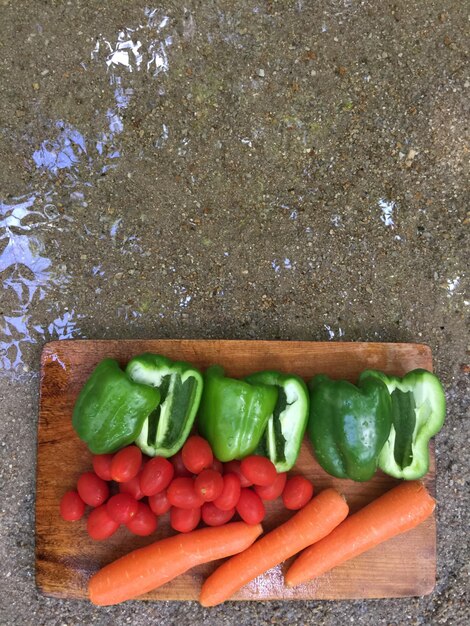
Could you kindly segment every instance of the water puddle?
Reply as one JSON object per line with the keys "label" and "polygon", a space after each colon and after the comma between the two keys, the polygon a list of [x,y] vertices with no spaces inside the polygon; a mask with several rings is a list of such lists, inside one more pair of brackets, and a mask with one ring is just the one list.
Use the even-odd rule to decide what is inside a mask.
{"label": "water puddle", "polygon": [[382,213],[380,217],[385,226],[394,227],[395,223],[393,219],[393,213],[396,207],[396,203],[393,201],[388,201],[382,198],[378,200],[378,205]]}
{"label": "water puddle", "polygon": [[[59,288],[63,299],[67,294],[66,287],[72,279],[64,264],[53,263],[47,248],[51,231],[63,232],[75,227],[74,206],[88,207],[87,194],[98,178],[116,166],[123,155],[121,137],[124,131],[123,111],[136,95],[136,88],[130,78],[140,71],[155,78],[169,70],[168,50],[174,40],[167,32],[171,20],[158,9],[145,8],[140,24],[121,29],[114,40],[99,34],[91,52],[91,61],[102,65],[105,88],[112,90],[114,105],[96,114],[103,127],[95,136],[91,136],[64,120],[49,121],[49,138],[42,140],[30,156],[34,167],[30,188],[36,191],[12,198],[0,197],[0,274],[5,304],[0,319],[0,375],[19,377],[31,374],[25,350],[28,344],[38,344],[50,339],[71,339],[82,335],[78,321],[84,317],[73,308],[58,310],[51,293]],[[126,220],[118,216],[109,226],[109,234],[104,234],[98,229],[82,227],[86,236],[111,239],[114,243]],[[120,250],[123,255],[144,253],[137,236],[131,234],[123,237]],[[142,314],[127,307],[118,307],[116,317],[135,318]],[[68,215],[58,209],[64,196],[73,203]],[[106,273],[99,263],[92,268],[92,275],[100,278]],[[169,128],[163,123],[160,147],[169,139]],[[179,306],[187,307],[192,297],[185,294]],[[44,300],[43,314],[39,322],[38,304]],[[87,63],[81,63],[86,71]],[[51,321],[43,321],[48,315]]]}
{"label": "water puddle", "polygon": [[455,293],[459,286],[460,282],[460,276],[458,276],[453,279],[447,279],[446,283],[447,287],[448,297],[449,297]]}
{"label": "water puddle", "polygon": [[281,273],[281,270],[290,270],[295,269],[297,263],[286,257],[281,260],[275,259],[270,262],[271,266],[275,273],[277,274]]}
{"label": "water puddle", "polygon": [[343,329],[339,327],[336,331],[329,325],[324,323],[324,327],[328,335],[328,338],[331,342],[331,340],[335,339],[336,335],[340,338],[344,336],[345,333]]}
{"label": "water puddle", "polygon": [[69,281],[69,276],[59,268],[53,268],[47,253],[41,233],[46,230],[63,228],[58,224],[59,215],[47,194],[41,197],[35,194],[31,194],[0,203],[0,274],[2,278],[3,298],[12,303],[0,319],[0,374],[20,369],[23,364],[23,345],[35,343],[47,336],[47,331],[35,320],[34,311],[36,304],[45,299],[51,288],[64,285]]}

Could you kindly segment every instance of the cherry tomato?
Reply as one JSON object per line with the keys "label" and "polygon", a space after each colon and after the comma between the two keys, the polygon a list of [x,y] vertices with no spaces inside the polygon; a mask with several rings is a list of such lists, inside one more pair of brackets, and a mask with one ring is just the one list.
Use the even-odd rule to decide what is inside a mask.
{"label": "cherry tomato", "polygon": [[199,523],[201,516],[201,508],[199,507],[191,509],[184,509],[172,506],[170,510],[170,524],[173,529],[179,532],[189,532],[195,529]]}
{"label": "cherry tomato", "polygon": [[119,524],[112,519],[108,514],[106,505],[101,505],[90,512],[87,522],[87,531],[91,538],[95,540],[103,540],[108,538],[115,533],[119,526]]}
{"label": "cherry tomato", "polygon": [[222,475],[213,469],[205,469],[195,478],[194,485],[195,490],[200,494],[203,501],[207,502],[212,501],[221,495],[223,489],[224,483]]}
{"label": "cherry tomato", "polygon": [[127,482],[136,476],[140,471],[142,463],[142,452],[137,446],[131,445],[118,451],[113,457],[111,465],[111,478],[117,482]]}
{"label": "cherry tomato", "polygon": [[85,511],[85,503],[76,491],[72,490],[65,493],[62,497],[60,503],[60,516],[66,521],[75,521],[81,519]]}
{"label": "cherry tomato", "polygon": [[120,524],[126,524],[134,517],[138,510],[138,501],[129,494],[127,493],[119,493],[114,495],[107,501],[106,506],[109,516],[116,522]]}
{"label": "cherry tomato", "polygon": [[230,509],[225,511],[220,509],[212,502],[205,502],[202,507],[201,510],[202,519],[206,525],[211,526],[220,526],[228,522],[234,516],[235,512],[235,508]]}
{"label": "cherry tomato", "polygon": [[247,488],[242,488],[241,491],[239,500],[237,504],[236,509],[242,520],[249,524],[258,524],[264,519],[265,513],[265,507],[260,497],[253,491]]}
{"label": "cherry tomato", "polygon": [[254,487],[255,492],[264,500],[269,501],[277,499],[282,493],[284,489],[286,483],[287,477],[287,473],[278,473],[275,480],[272,484],[268,486],[264,486],[256,485]]}
{"label": "cherry tomato", "polygon": [[298,475],[290,478],[287,481],[284,489],[282,495],[283,502],[285,507],[290,510],[299,510],[312,498],[314,489],[312,483],[302,476]]}
{"label": "cherry tomato", "polygon": [[209,444],[206,440],[199,436],[190,436],[187,440],[182,449],[182,457],[185,467],[194,474],[198,474],[204,469],[210,467],[213,461],[213,454]]}
{"label": "cherry tomato", "polygon": [[156,457],[149,460],[145,465],[140,475],[140,485],[142,493],[147,496],[153,495],[167,488],[173,478],[174,472],[174,468],[170,461],[162,457]]}
{"label": "cherry tomato", "polygon": [[250,487],[253,483],[245,477],[241,470],[241,465],[239,460],[235,460],[224,463],[224,474],[231,473],[237,474],[240,477],[241,487]]}
{"label": "cherry tomato", "polygon": [[191,477],[192,475],[190,471],[186,468],[183,462],[182,456],[181,450],[169,459],[174,467],[174,477]]}
{"label": "cherry tomato", "polygon": [[192,509],[200,507],[203,502],[203,500],[200,494],[196,492],[193,478],[178,477],[171,482],[167,490],[167,496],[170,503],[173,506],[184,509]]}
{"label": "cherry tomato", "polygon": [[108,481],[112,480],[111,473],[111,464],[114,454],[102,454],[100,455],[93,455],[92,460],[93,469],[97,476],[102,479]]}
{"label": "cherry tomato", "polygon": [[153,533],[157,529],[158,523],[157,518],[151,510],[148,505],[142,502],[138,502],[138,509],[134,516],[126,523],[126,527],[134,534],[140,536],[147,536]]}
{"label": "cherry tomato", "polygon": [[223,474],[223,463],[214,457],[213,461],[210,467],[212,469],[216,471],[221,474]]}
{"label": "cherry tomato", "polygon": [[268,459],[262,456],[251,455],[245,458],[241,462],[241,466],[240,466],[242,474],[253,484],[263,486],[271,486],[276,479],[277,473],[274,464]]}
{"label": "cherry tomato", "polygon": [[141,500],[144,496],[140,488],[140,474],[126,482],[119,483],[119,489],[120,493],[128,493],[137,500]]}
{"label": "cherry tomato", "polygon": [[154,514],[158,516],[162,515],[169,511],[171,505],[168,499],[166,491],[162,491],[154,495],[148,497],[148,502],[150,507]]}
{"label": "cherry tomato", "polygon": [[109,495],[109,488],[107,483],[93,472],[84,472],[79,478],[77,482],[77,491],[82,500],[87,504],[93,507],[99,506],[105,502]]}
{"label": "cherry tomato", "polygon": [[218,508],[224,511],[230,510],[236,506],[240,496],[241,486],[239,474],[229,473],[223,475],[223,488],[221,493],[214,501],[214,505]]}

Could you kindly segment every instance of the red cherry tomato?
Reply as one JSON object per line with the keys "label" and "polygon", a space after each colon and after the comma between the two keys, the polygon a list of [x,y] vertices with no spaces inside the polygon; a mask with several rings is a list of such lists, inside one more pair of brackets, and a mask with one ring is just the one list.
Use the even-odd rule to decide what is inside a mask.
{"label": "red cherry tomato", "polygon": [[223,463],[214,457],[213,461],[210,467],[212,469],[216,471],[221,474],[223,474]]}
{"label": "red cherry tomato", "polygon": [[109,516],[116,522],[120,524],[126,524],[134,517],[138,510],[138,501],[129,494],[127,493],[119,493],[114,495],[107,501],[106,506]]}
{"label": "red cherry tomato", "polygon": [[283,503],[286,508],[290,510],[299,510],[312,498],[314,489],[312,483],[302,476],[298,475],[288,479],[282,494]]}
{"label": "red cherry tomato", "polygon": [[241,461],[241,471],[244,476],[255,485],[266,486],[272,485],[276,479],[277,473],[274,464],[268,459],[262,456],[251,455],[245,458]]}
{"label": "red cherry tomato", "polygon": [[206,440],[199,436],[190,436],[187,440],[182,449],[182,459],[185,466],[192,473],[196,474],[200,473],[203,469],[210,467],[213,461],[213,454],[209,444]]}
{"label": "red cherry tomato", "polygon": [[203,500],[200,494],[196,492],[193,478],[178,477],[172,481],[167,490],[167,496],[170,503],[173,506],[184,509],[191,509],[198,508],[202,505]]}
{"label": "red cherry tomato", "polygon": [[93,472],[84,472],[79,478],[77,482],[77,491],[82,500],[87,504],[93,507],[99,506],[105,502],[109,495],[109,488],[107,483]]}
{"label": "red cherry tomato", "polygon": [[170,461],[162,457],[156,457],[149,460],[145,465],[140,475],[140,485],[142,493],[147,496],[151,496],[167,488],[173,478],[174,472],[174,468]]}
{"label": "red cherry tomato", "polygon": [[199,523],[201,516],[201,508],[199,507],[191,509],[184,509],[172,506],[170,510],[170,524],[173,529],[179,532],[189,532],[195,529]]}
{"label": "red cherry tomato", "polygon": [[114,454],[102,454],[100,455],[93,455],[92,460],[93,469],[97,476],[102,479],[108,481],[112,480],[111,475],[111,465]]}
{"label": "red cherry tomato", "polygon": [[241,487],[250,487],[253,483],[245,477],[241,470],[241,464],[239,460],[235,460],[224,463],[224,474],[231,473],[237,474],[240,477]]}
{"label": "red cherry tomato", "polygon": [[119,483],[119,489],[120,493],[128,493],[137,500],[141,500],[144,496],[140,488],[140,474],[126,482]]}
{"label": "red cherry tomato", "polygon": [[220,509],[212,502],[205,502],[202,507],[201,510],[202,519],[206,525],[211,526],[220,526],[228,522],[234,516],[235,512],[235,508],[230,509],[225,511]]}
{"label": "red cherry tomato", "polygon": [[241,491],[239,500],[237,504],[236,509],[242,520],[249,524],[258,524],[264,519],[265,513],[265,507],[260,497],[253,491],[247,488],[242,488]]}
{"label": "red cherry tomato", "polygon": [[138,536],[147,536],[153,533],[157,529],[158,523],[157,518],[151,510],[148,505],[142,502],[138,502],[138,508],[135,514],[126,525],[129,531]]}
{"label": "red cherry tomato", "polygon": [[223,475],[223,488],[221,493],[214,501],[214,505],[218,508],[224,511],[229,511],[237,505],[240,496],[241,486],[239,474],[229,473]]}
{"label": "red cherry tomato", "polygon": [[76,521],[82,518],[85,511],[85,504],[77,492],[72,490],[65,493],[62,497],[60,503],[60,516],[66,521]]}
{"label": "red cherry tomato", "polygon": [[108,538],[115,533],[119,526],[120,525],[110,517],[107,511],[106,505],[101,505],[90,512],[87,522],[87,531],[91,538],[95,540],[103,540]]}
{"label": "red cherry tomato", "polygon": [[172,464],[174,468],[174,477],[191,477],[192,475],[190,471],[186,468],[183,462],[182,456],[182,452],[180,451],[169,459]]}
{"label": "red cherry tomato", "polygon": [[278,473],[275,480],[271,485],[267,486],[263,486],[255,485],[254,488],[255,492],[264,500],[269,501],[277,499],[282,493],[284,489],[286,483],[287,477],[287,473]]}
{"label": "red cherry tomato", "polygon": [[170,510],[171,505],[168,499],[166,491],[162,491],[154,495],[148,497],[148,502],[150,507],[154,514],[158,516],[163,515]]}
{"label": "red cherry tomato", "polygon": [[200,494],[203,501],[207,502],[212,501],[221,495],[223,489],[224,483],[222,475],[213,469],[205,469],[195,478],[194,485],[196,491]]}
{"label": "red cherry tomato", "polygon": [[127,482],[136,476],[140,471],[142,463],[142,452],[137,446],[132,445],[118,451],[113,457],[111,465],[111,475],[113,480],[117,482]]}

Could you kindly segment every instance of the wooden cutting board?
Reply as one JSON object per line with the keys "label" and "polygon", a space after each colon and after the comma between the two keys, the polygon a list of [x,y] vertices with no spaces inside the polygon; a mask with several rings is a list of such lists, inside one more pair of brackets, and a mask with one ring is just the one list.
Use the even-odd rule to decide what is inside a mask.
{"label": "wooden cutting board", "polygon": [[[59,502],[64,492],[75,487],[78,475],[91,468],[90,453],[72,429],[71,419],[74,403],[83,384],[97,363],[105,357],[114,357],[124,364],[134,355],[146,351],[160,353],[174,359],[187,360],[203,369],[215,362],[224,366],[228,375],[238,377],[267,368],[296,373],[308,379],[318,372],[355,381],[362,370],[372,368],[399,375],[417,367],[432,369],[431,351],[427,346],[417,344],[210,340],[80,340],[52,342],[46,345],[42,353],[38,438],[36,521],[36,579],[39,589],[46,594],[66,598],[87,598],[87,581],[99,568],[135,548],[171,534],[167,516],[161,517],[156,534],[150,538],[135,538],[122,527],[111,539],[96,543],[87,536],[84,520],[69,524],[59,517]],[[289,590],[282,585],[286,563],[268,572],[240,590],[234,600],[344,599],[418,596],[430,593],[435,586],[436,552],[436,531],[434,515],[419,527],[389,541],[337,568],[313,582]],[[392,487],[397,481],[379,472],[371,481],[364,483],[335,479],[324,472],[315,461],[309,443],[305,439],[295,470],[311,479],[317,491],[332,486],[343,492],[353,512]],[[194,569],[143,598],[157,600],[197,600],[202,581],[217,565],[211,563]],[[268,530],[290,516],[280,502],[270,503],[264,527]],[[433,452],[431,466],[424,481],[431,494],[435,492],[435,466]]]}

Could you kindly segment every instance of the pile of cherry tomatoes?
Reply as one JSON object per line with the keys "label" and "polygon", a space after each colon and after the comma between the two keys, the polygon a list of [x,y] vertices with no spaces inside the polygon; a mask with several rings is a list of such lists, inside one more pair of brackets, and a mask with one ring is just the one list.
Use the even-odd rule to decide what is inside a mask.
{"label": "pile of cherry tomatoes", "polygon": [[157,529],[159,516],[169,513],[171,527],[178,532],[188,532],[196,528],[201,520],[208,526],[220,526],[230,521],[236,514],[248,524],[257,524],[265,518],[264,501],[274,500],[281,496],[286,509],[299,510],[313,497],[313,486],[304,476],[296,475],[288,478],[286,473],[278,473],[270,460],[260,456],[250,456],[240,461],[221,462],[215,458],[207,441],[196,435],[188,439],[180,452],[168,459],[162,457],[146,458],[137,446],[131,445],[113,454],[96,455],[92,457],[93,471],[82,473],[77,482],[77,489],[65,493],[60,502],[60,514],[65,521],[76,521],[83,517],[87,505],[92,507],[87,519],[87,531],[94,540],[102,540],[112,536],[122,523],[135,535],[148,536]]}

